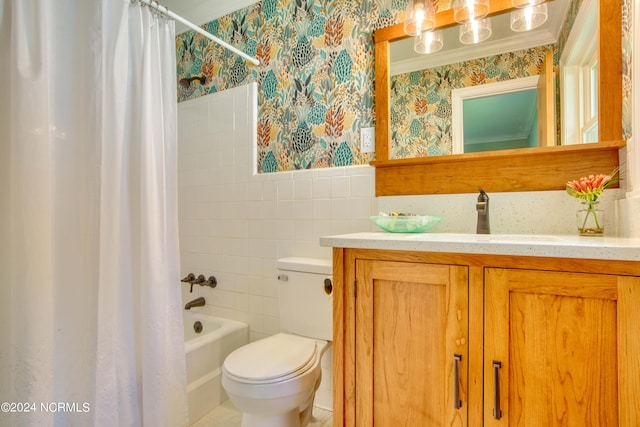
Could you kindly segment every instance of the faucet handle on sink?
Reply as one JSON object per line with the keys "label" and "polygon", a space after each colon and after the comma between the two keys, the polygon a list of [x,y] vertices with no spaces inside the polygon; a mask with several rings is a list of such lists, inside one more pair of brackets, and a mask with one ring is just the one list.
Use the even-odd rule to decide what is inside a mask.
{"label": "faucet handle on sink", "polygon": [[478,213],[477,234],[490,234],[489,215],[489,197],[484,189],[480,188],[479,190],[479,194],[476,205],[476,209]]}

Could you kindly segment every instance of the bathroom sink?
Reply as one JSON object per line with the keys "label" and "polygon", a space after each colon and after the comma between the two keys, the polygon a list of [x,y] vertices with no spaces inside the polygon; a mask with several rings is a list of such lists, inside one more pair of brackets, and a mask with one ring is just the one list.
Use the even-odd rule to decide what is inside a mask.
{"label": "bathroom sink", "polygon": [[563,240],[560,236],[544,235],[511,235],[507,234],[503,235],[495,234],[497,235],[489,235],[489,240],[493,242],[554,242],[558,242]]}
{"label": "bathroom sink", "polygon": [[[476,235],[472,234],[443,233],[422,233],[420,234],[406,235],[407,238],[413,240],[435,241],[444,242],[450,241],[453,242],[468,242],[475,241]],[[486,234],[484,237],[488,237]]]}
{"label": "bathroom sink", "polygon": [[443,242],[480,243],[548,243],[559,242],[563,240],[561,236],[545,235],[529,235],[507,234],[481,234],[435,233],[426,233],[407,236],[407,238],[414,240]]}

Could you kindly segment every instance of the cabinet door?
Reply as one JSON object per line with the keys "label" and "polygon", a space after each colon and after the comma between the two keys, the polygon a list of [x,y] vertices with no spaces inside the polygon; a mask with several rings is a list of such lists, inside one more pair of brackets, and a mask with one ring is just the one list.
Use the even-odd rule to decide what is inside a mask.
{"label": "cabinet door", "polygon": [[[628,375],[638,376],[638,358],[635,352],[620,347],[629,337],[637,336],[638,316],[625,314],[638,300],[638,279],[605,275],[500,269],[485,269],[485,276],[485,426],[632,426],[638,409],[637,399],[619,387]],[[639,339],[633,338],[636,348]]]}
{"label": "cabinet door", "polygon": [[415,426],[467,426],[467,415],[468,297],[468,272],[466,267],[383,261],[356,260],[356,301],[356,425],[364,427]]}

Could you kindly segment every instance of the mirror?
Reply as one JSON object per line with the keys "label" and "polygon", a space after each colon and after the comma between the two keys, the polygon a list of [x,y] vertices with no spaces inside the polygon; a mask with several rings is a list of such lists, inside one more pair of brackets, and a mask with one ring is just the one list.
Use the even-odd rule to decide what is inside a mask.
{"label": "mirror", "polygon": [[[560,92],[556,90],[553,55],[547,62],[545,54],[552,50],[558,58],[558,40],[570,33],[570,28],[563,29],[564,25],[572,25],[573,19],[567,22],[571,0],[555,0],[548,3],[548,19],[540,26],[530,31],[516,32],[511,29],[511,13],[504,13],[491,18],[493,32],[489,39],[476,45],[466,45],[459,42],[459,26],[452,26],[443,30],[444,48],[435,53],[427,55],[415,53],[414,38],[393,41],[390,46],[391,100],[391,158],[419,157],[426,152],[440,154],[463,153],[501,149],[557,145],[563,140],[555,130],[560,128],[560,116],[555,114]],[[556,99],[550,105],[548,123],[552,127],[549,133],[538,134],[538,114],[536,93],[527,89],[537,87],[541,68],[547,65],[550,82],[544,88],[550,93],[541,95]],[[474,128],[462,114],[464,108],[456,105],[457,93],[464,93],[465,116],[480,119],[482,128],[476,136]],[[509,87],[510,82],[531,79],[530,87]],[[410,108],[421,100],[423,104],[431,104],[431,108]],[[447,107],[450,115],[438,114],[442,108]],[[475,104],[483,110],[474,111],[469,104]],[[438,131],[434,132],[429,123],[434,124]],[[473,96],[472,88],[479,91]],[[514,102],[517,98],[522,98],[522,102]],[[526,100],[530,105],[522,104]]]}
{"label": "mirror", "polygon": [[[565,175],[568,180],[584,171],[593,173],[594,168],[607,170],[618,165],[618,149],[625,144],[621,139],[622,132],[621,107],[622,88],[620,76],[621,70],[621,0],[615,0],[615,6],[609,0],[599,15],[599,40],[606,40],[607,49],[599,50],[599,85],[605,80],[607,89],[600,89],[598,120],[598,143],[572,146],[551,146],[502,150],[501,151],[415,158],[391,158],[391,93],[390,42],[407,39],[401,24],[374,31],[376,75],[376,161],[372,162],[376,169],[376,195],[476,192],[479,186],[490,187],[489,191],[523,191],[564,189]],[[508,13],[511,9],[511,0],[491,0],[491,16]],[[437,13],[437,28],[455,27],[451,9]],[[464,180],[454,172],[462,167],[466,168]]]}

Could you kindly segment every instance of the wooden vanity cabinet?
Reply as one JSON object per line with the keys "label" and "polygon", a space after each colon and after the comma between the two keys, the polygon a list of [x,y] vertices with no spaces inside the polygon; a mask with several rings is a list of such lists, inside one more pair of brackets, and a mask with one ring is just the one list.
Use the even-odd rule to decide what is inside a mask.
{"label": "wooden vanity cabinet", "polygon": [[631,262],[564,259],[334,248],[334,426],[554,426],[640,426],[640,264]]}
{"label": "wooden vanity cabinet", "polygon": [[429,264],[357,259],[355,269],[355,317],[356,413],[355,426],[398,426],[465,425],[454,420],[466,420],[465,393],[466,387],[467,333],[468,325],[467,312],[468,282],[467,267]]}
{"label": "wooden vanity cabinet", "polygon": [[[640,327],[638,312],[640,301],[640,278],[614,275],[492,268],[486,268],[485,273],[485,426],[640,426],[638,406],[640,379],[638,348]],[[632,391],[620,383],[628,381],[633,382]],[[632,353],[626,345],[632,342],[636,346]]]}

